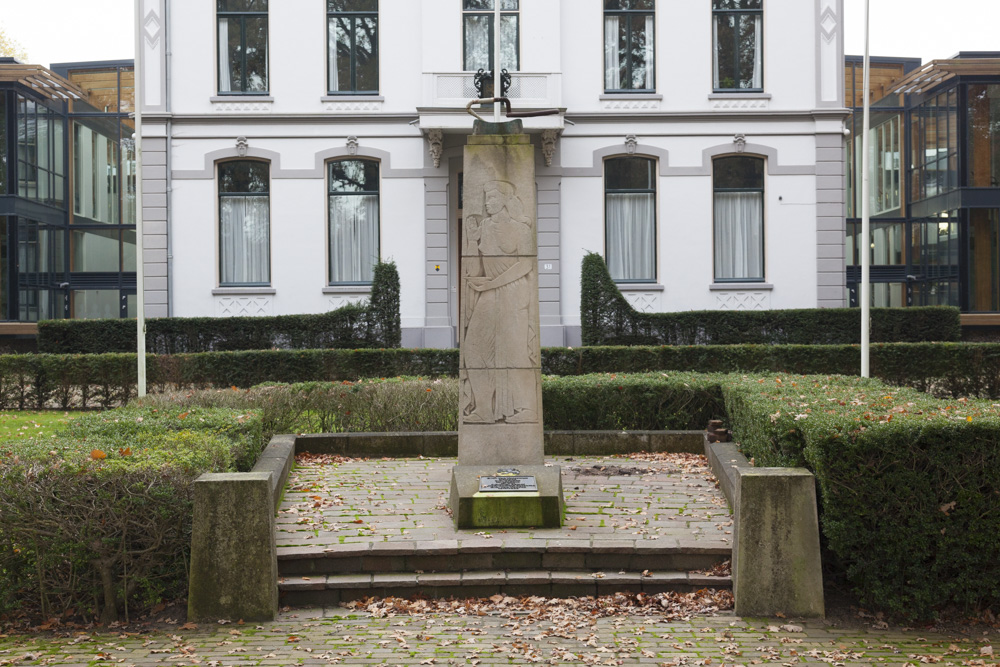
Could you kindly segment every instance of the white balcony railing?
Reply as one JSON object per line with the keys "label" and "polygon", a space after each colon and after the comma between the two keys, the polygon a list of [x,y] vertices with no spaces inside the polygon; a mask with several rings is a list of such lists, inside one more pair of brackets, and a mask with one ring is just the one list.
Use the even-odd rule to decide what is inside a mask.
{"label": "white balcony railing", "polygon": [[[515,107],[526,108],[559,108],[561,99],[561,75],[554,73],[539,73],[513,72],[511,86],[507,96]],[[474,82],[474,73],[463,72],[459,73],[433,73],[425,74],[425,107],[449,108],[464,107],[469,101],[478,97]]]}

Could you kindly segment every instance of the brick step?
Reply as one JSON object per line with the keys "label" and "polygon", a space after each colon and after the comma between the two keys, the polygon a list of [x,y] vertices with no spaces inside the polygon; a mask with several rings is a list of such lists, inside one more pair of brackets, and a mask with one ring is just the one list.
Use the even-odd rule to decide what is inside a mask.
{"label": "brick step", "polygon": [[423,542],[395,542],[351,544],[325,548],[282,547],[278,549],[278,571],[282,577],[331,574],[381,574],[414,572],[447,573],[467,571],[586,570],[640,573],[644,570],[674,572],[708,570],[731,557],[731,546],[720,542],[706,542],[666,545],[654,540],[642,540],[608,544],[584,542],[569,544],[540,540],[538,545],[520,543],[515,546],[503,544],[479,546],[473,549],[459,548],[453,543]]}
{"label": "brick step", "polygon": [[557,597],[606,595],[621,592],[641,592],[652,594],[670,591],[691,592],[704,588],[732,588],[730,576],[711,576],[696,572],[676,571],[651,571],[646,575],[640,572],[596,572],[592,570],[556,570],[541,569],[518,571],[486,570],[435,573],[413,572],[318,575],[306,577],[279,577],[280,604],[295,606],[329,605],[371,596],[411,597],[417,595],[438,598],[488,597],[498,593],[515,596],[534,595]]}

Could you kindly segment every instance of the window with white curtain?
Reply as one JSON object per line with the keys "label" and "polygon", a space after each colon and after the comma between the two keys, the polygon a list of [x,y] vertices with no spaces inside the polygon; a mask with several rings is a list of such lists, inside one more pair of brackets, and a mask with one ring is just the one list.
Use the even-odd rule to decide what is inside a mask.
{"label": "window with white curtain", "polygon": [[328,40],[328,89],[330,93],[377,93],[379,88],[378,33],[378,0],[327,0]]}
{"label": "window with white curtain", "polygon": [[747,156],[732,156],[715,159],[713,165],[714,201],[714,277],[717,282],[738,281],[752,282],[764,280],[764,242],[763,223],[764,159]]}
{"label": "window with white curtain", "polygon": [[473,72],[483,69],[489,71],[493,71],[494,43],[495,2],[499,2],[501,11],[500,42],[501,70],[505,69],[511,72],[519,71],[519,0],[463,0],[463,36],[464,70]]}
{"label": "window with white curtain", "polygon": [[713,16],[712,23],[714,52],[713,89],[719,91],[763,91],[762,67],[763,31],[763,0],[713,0]]}
{"label": "window with white curtain", "polygon": [[656,188],[656,162],[652,159],[640,157],[622,157],[605,160],[605,197],[606,263],[613,279],[620,282],[650,282],[656,280]]}
{"label": "window with white curtain", "polygon": [[259,94],[268,92],[268,0],[217,0],[218,77],[220,94],[237,93],[250,93]]}
{"label": "window with white curtain", "polygon": [[219,175],[220,239],[220,286],[260,286],[270,284],[269,249],[269,165],[265,162],[243,160],[221,163],[218,168]]}
{"label": "window with white curtain", "polygon": [[375,264],[379,258],[379,163],[372,160],[349,159],[330,162],[328,167],[329,247],[329,284],[359,284],[371,283]]}
{"label": "window with white curtain", "polygon": [[654,62],[654,17],[655,0],[604,0],[604,55],[605,91],[621,91],[626,90],[655,91]]}

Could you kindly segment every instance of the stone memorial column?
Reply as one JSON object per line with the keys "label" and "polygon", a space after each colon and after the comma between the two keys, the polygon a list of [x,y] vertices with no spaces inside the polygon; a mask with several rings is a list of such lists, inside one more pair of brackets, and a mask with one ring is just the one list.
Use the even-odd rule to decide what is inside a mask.
{"label": "stone memorial column", "polygon": [[519,120],[498,124],[477,121],[464,151],[463,221],[460,275],[460,382],[458,464],[453,471],[451,503],[457,527],[561,526],[562,496],[559,467],[544,465],[540,359],[534,149]]}

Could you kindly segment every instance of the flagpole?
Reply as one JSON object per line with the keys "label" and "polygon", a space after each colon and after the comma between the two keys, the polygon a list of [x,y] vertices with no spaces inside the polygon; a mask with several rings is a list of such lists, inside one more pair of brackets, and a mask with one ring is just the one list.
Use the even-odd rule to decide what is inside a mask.
{"label": "flagpole", "polygon": [[870,377],[869,357],[870,347],[870,248],[871,244],[870,223],[869,178],[870,173],[869,144],[870,118],[870,95],[869,90],[870,82],[869,29],[869,0],[865,0],[865,11],[864,28],[865,40],[863,70],[863,106],[861,187],[862,219],[861,237],[858,246],[861,264],[861,278],[859,286],[859,296],[861,309],[861,377]]}
{"label": "flagpole", "polygon": [[146,395],[146,349],[145,338],[146,328],[144,308],[144,270],[142,175],[142,124],[141,120],[142,96],[142,0],[135,0],[135,27],[134,88],[134,134],[135,166],[135,211],[136,233],[136,295],[137,319],[137,393],[140,398]]}

